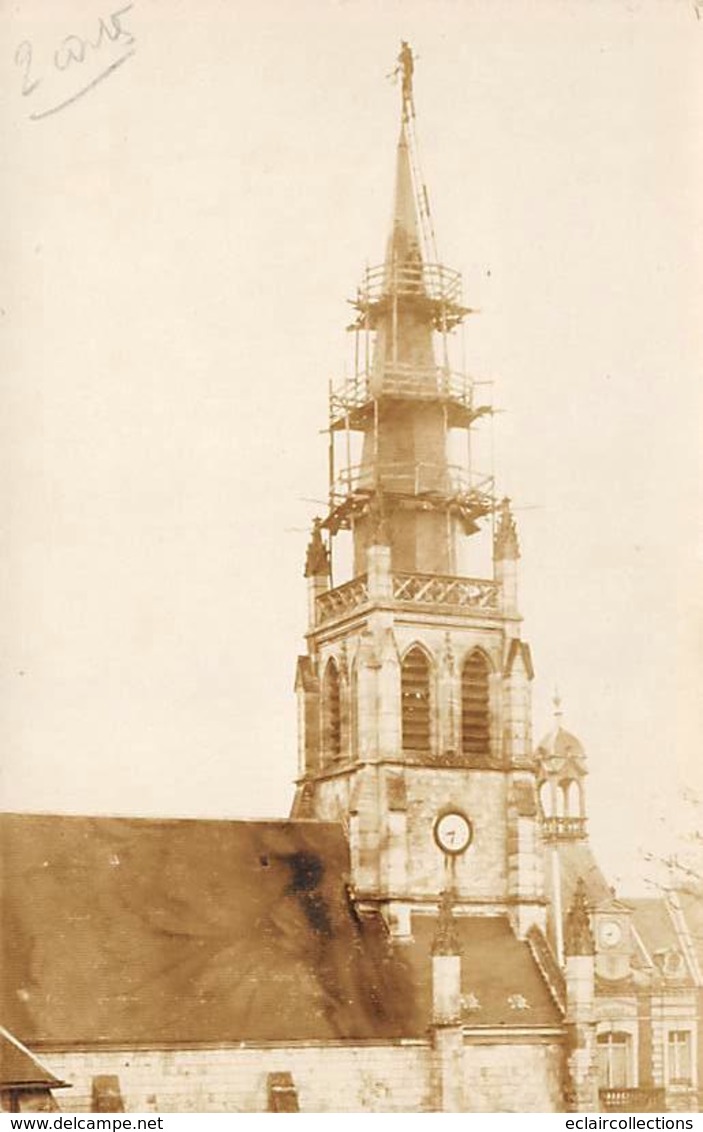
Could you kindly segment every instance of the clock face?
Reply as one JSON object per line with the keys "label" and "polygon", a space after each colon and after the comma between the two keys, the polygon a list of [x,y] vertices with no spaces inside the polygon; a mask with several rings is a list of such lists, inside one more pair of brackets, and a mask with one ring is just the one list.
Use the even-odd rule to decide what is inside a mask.
{"label": "clock face", "polygon": [[620,941],[622,937],[622,930],[619,924],[614,921],[606,921],[601,924],[599,934],[601,943],[605,946],[611,947],[617,945]]}
{"label": "clock face", "polygon": [[468,848],[472,838],[472,827],[467,817],[459,811],[449,811],[440,815],[435,821],[434,830],[435,840],[442,851],[449,854],[461,854]]}

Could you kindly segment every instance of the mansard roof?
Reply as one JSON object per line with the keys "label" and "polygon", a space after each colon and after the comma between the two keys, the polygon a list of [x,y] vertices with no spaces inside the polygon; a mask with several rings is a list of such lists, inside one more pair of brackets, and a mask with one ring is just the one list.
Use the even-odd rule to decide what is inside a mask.
{"label": "mansard roof", "polygon": [[666,957],[678,953],[684,964],[680,973],[695,980],[697,975],[696,966],[700,971],[700,956],[695,952],[700,951],[700,940],[695,929],[696,916],[703,925],[703,902],[694,899],[689,903],[685,894],[673,893],[673,897],[684,912],[683,918],[677,924],[677,918],[669,900],[663,895],[655,897],[633,898],[628,901],[633,910],[633,922],[646,952],[648,962],[652,962],[669,974],[675,974],[677,969],[665,965]]}
{"label": "mansard roof", "polygon": [[[51,1046],[144,1045],[323,1040],[379,1040],[425,1036],[430,1019],[430,966],[436,916],[416,917],[413,942],[391,946],[379,917],[359,917],[348,894],[349,855],[341,825],[314,821],[255,822],[4,815],[0,820],[2,919],[5,931],[0,1007],[5,1022],[27,1043]],[[527,945],[516,940],[505,918],[459,918],[466,994],[481,1004],[471,1016],[478,1025],[559,1025],[560,1019]]]}

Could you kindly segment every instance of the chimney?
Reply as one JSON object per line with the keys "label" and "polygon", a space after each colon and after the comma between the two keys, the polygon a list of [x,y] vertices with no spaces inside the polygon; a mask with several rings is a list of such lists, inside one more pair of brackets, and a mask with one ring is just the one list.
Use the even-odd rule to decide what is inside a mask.
{"label": "chimney", "polygon": [[595,943],[591,929],[585,884],[581,876],[577,883],[571,907],[567,915],[564,936],[566,991],[566,1009],[567,1061],[571,1087],[570,1107],[572,1111],[581,1112],[599,1111],[596,1059],[594,999],[595,1001]]}
{"label": "chimney", "polygon": [[432,1022],[431,1026],[434,1060],[433,1096],[437,1112],[465,1112],[463,1096],[463,1030],[461,1016],[461,955],[453,914],[453,903],[451,891],[447,889],[441,895],[437,928],[432,948]]}

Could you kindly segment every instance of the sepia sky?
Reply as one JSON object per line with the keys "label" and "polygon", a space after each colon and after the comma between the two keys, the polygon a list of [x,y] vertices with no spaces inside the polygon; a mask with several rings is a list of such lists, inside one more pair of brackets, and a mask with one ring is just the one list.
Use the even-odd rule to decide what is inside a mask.
{"label": "sepia sky", "polygon": [[684,820],[680,791],[702,786],[703,562],[700,386],[703,334],[703,14],[690,2],[407,0],[259,0],[138,0],[111,24],[113,9],[94,0],[0,3],[3,143],[0,147],[2,596],[0,673],[3,809],[258,817],[286,814],[296,765],[294,668],[306,625],[305,532],[326,494],[326,386],[344,370],[349,304],[364,266],[382,259],[390,208],[399,93],[387,80],[402,36],[416,48],[418,129],[441,257],[464,274],[466,300],[480,311],[465,333],[468,369],[493,383],[498,490],[513,496],[520,528],[522,605],[535,663],[534,738],[551,727],[551,698],[558,683],[568,727],[581,737],[590,760],[589,805],[593,843],[613,878],[633,891],[643,868],[639,848],[670,849]]}

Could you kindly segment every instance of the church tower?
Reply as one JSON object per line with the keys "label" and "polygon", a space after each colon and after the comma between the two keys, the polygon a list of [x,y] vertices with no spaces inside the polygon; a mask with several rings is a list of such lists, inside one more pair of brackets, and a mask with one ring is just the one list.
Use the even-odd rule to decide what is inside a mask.
{"label": "church tower", "polygon": [[[359,907],[381,911],[394,935],[409,933],[411,913],[436,910],[442,892],[451,885],[456,915],[508,913],[519,936],[533,924],[544,927],[545,905],[535,771],[532,759],[530,693],[532,670],[529,648],[522,639],[517,584],[519,544],[509,500],[497,503],[491,476],[476,472],[470,459],[475,437],[492,411],[478,396],[479,386],[452,361],[457,331],[471,311],[463,305],[461,275],[437,262],[427,191],[420,176],[415,130],[411,49],[404,43],[399,59],[402,94],[392,219],[383,263],[366,270],[355,300],[353,375],[330,391],[330,508],[315,524],[305,566],[309,592],[308,652],[299,660],[296,686],[299,699],[299,777],[293,816],[343,822],[350,844],[352,889]],[[465,576],[462,565],[492,532],[492,570],[483,577]],[[331,570],[344,540],[350,544],[351,578],[341,584]]]}

